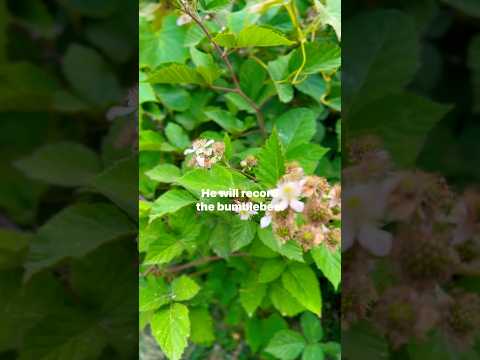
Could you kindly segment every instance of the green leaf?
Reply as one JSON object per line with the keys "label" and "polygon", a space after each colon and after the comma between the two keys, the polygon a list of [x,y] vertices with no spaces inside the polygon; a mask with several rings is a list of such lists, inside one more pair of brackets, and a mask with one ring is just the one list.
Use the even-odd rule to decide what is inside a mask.
{"label": "green leaf", "polygon": [[124,237],[133,235],[136,229],[125,214],[114,206],[100,203],[94,204],[79,204],[68,207],[61,211],[40,228],[37,235],[31,243],[29,256],[25,265],[27,270],[26,278],[41,270],[54,265],[67,258],[80,258],[105,243]]}
{"label": "green leaf", "polygon": [[381,137],[387,149],[398,165],[409,166],[413,165],[422,149],[428,134],[438,122],[441,119],[450,111],[451,106],[433,102],[423,97],[417,95],[406,93],[392,95],[388,95],[372,103],[359,111],[353,116],[346,123],[351,134],[359,134],[367,128],[370,134],[375,134]]}
{"label": "green leaf", "polygon": [[336,357],[341,356],[341,344],[334,342],[327,342],[319,344],[326,356],[327,355],[328,355],[332,357]]}
{"label": "green leaf", "polygon": [[164,183],[173,183],[181,176],[181,172],[179,168],[174,165],[170,164],[160,164],[145,173],[146,176],[153,180]]}
{"label": "green leaf", "polygon": [[[344,109],[347,114],[379,97],[383,97],[387,94],[397,92],[410,82],[417,70],[419,58],[419,46],[416,27],[411,17],[399,11],[393,10],[381,10],[373,12],[364,13],[352,18],[346,22],[343,44],[344,52],[343,56],[344,62],[342,66],[345,78],[350,79],[348,85],[342,89],[342,101],[345,105]],[[357,39],[369,39],[369,42],[362,42]]]}
{"label": "green leaf", "polygon": [[276,128],[274,128],[271,135],[267,140],[264,146],[257,156],[258,162],[255,172],[258,181],[266,188],[272,188],[276,187],[278,181],[285,171],[285,160],[282,147]]}
{"label": "green leaf", "polygon": [[120,85],[113,71],[103,58],[95,50],[76,44],[72,44],[68,49],[63,61],[63,72],[66,78],[78,96],[92,104],[100,106],[105,106],[120,101],[122,92]]}
{"label": "green leaf", "polygon": [[336,33],[339,40],[341,40],[341,0],[327,0],[323,3],[317,0],[315,3],[316,8],[319,10],[319,16],[322,23],[332,26]]}
{"label": "green leaf", "polygon": [[104,195],[114,203],[129,214],[131,218],[136,219],[138,215],[138,208],[137,203],[132,199],[136,197],[138,190],[138,158],[136,156],[123,159],[118,161],[98,175],[91,181],[91,187],[96,191]]}
{"label": "green leaf", "polygon": [[241,190],[247,190],[252,187],[253,184],[242,174],[233,170],[229,169],[219,165],[215,165],[210,169],[196,169],[188,172],[178,179],[177,183],[190,191],[200,197],[202,189],[208,189],[215,191],[225,190],[231,188],[235,188]]}
{"label": "green leaf", "polygon": [[273,251],[282,255],[289,259],[294,260],[300,262],[304,262],[303,256],[303,252],[300,246],[296,242],[290,241],[282,245],[280,242],[274,235],[271,228],[258,228],[258,234],[261,241],[264,244]]}
{"label": "green leaf", "polygon": [[258,226],[256,222],[245,220],[241,220],[238,216],[234,216],[232,222],[230,226],[231,252],[237,251],[251,243],[256,235],[257,227]]}
{"label": "green leaf", "polygon": [[279,279],[270,286],[269,293],[270,299],[275,308],[279,311],[282,316],[288,316],[292,317],[297,315],[302,312],[305,311],[305,307],[300,304],[283,286]]}
{"label": "green leaf", "polygon": [[175,279],[174,279],[171,285],[172,291],[172,299],[176,301],[184,301],[192,299],[199,292],[200,288],[198,284],[192,279],[185,275],[183,275]]}
{"label": "green leaf", "polygon": [[100,160],[95,153],[81,144],[66,142],[50,144],[36,150],[31,156],[18,160],[15,164],[20,170],[28,176],[34,179],[43,181],[51,184],[63,186],[79,186],[86,185],[100,170]]}
{"label": "green leaf", "polygon": [[242,220],[236,215],[230,215],[218,221],[210,236],[210,244],[217,255],[224,257],[228,257],[231,253],[240,249],[246,246],[252,242],[255,236],[257,227],[258,225],[252,221]]}
{"label": "green leaf", "polygon": [[286,266],[286,262],[282,259],[271,259],[264,262],[260,268],[258,279],[258,283],[266,283],[271,282],[278,278],[284,270]]}
{"label": "green leaf", "polygon": [[228,48],[232,48],[236,47],[237,40],[235,34],[231,33],[218,33],[213,39],[214,42],[223,47]]}
{"label": "green leaf", "polygon": [[230,2],[230,0],[200,0],[200,4],[201,4],[203,9],[206,10],[212,11],[213,10],[217,10],[229,4]]}
{"label": "green leaf", "polygon": [[32,239],[32,235],[28,233],[22,232],[16,230],[6,229],[0,229],[0,270],[15,268],[22,265],[24,260],[27,253],[29,243]]}
{"label": "green leaf", "polygon": [[229,132],[234,134],[238,134],[246,130],[244,123],[229,112],[223,110],[215,109],[211,110],[205,111],[205,115],[223,128]]}
{"label": "green leaf", "polygon": [[309,343],[315,343],[320,341],[323,337],[323,331],[321,323],[319,318],[310,312],[306,312],[302,314],[300,321],[303,332],[305,337]]}
{"label": "green leaf", "polygon": [[[0,88],[0,109],[4,111],[50,111],[55,104],[56,93],[59,91],[60,87],[57,80],[45,69],[27,62],[16,62],[14,63],[5,63],[0,66],[0,76],[2,79],[2,85]],[[3,52],[1,48],[0,53]]]}
{"label": "green leaf", "polygon": [[251,318],[246,322],[245,331],[245,339],[251,350],[255,353],[262,347],[268,344],[271,339],[277,332],[281,330],[288,329],[288,324],[279,314],[275,313],[264,319],[260,319],[255,317]]}
{"label": "green leaf", "polygon": [[194,47],[190,47],[190,52],[192,60],[196,67],[196,71],[201,75],[207,84],[211,84],[220,77],[221,71],[219,67],[215,63],[212,56],[209,54],[204,53],[200,51]]}
{"label": "green leaf", "polygon": [[321,103],[322,97],[326,94],[327,86],[322,76],[317,74],[311,75],[301,83],[294,85],[298,90],[303,93],[310,96],[318,102]]}
{"label": "green leaf", "polygon": [[141,278],[139,281],[139,311],[143,312],[148,311],[155,310],[168,303],[169,303],[170,299],[168,292],[168,287],[165,282],[162,278],[153,276],[149,276],[148,278]]}
{"label": "green leaf", "polygon": [[152,72],[148,78],[147,81],[152,84],[202,84],[203,81],[199,74],[194,70],[196,69],[191,68],[186,65],[173,63],[162,67]]}
{"label": "green leaf", "polygon": [[283,45],[287,46],[295,44],[295,42],[289,40],[280,32],[271,28],[254,25],[245,28],[240,31],[237,42],[236,47],[262,47],[279,46]]}
{"label": "green leaf", "polygon": [[170,143],[178,148],[183,149],[187,148],[190,144],[190,140],[185,130],[180,126],[173,122],[169,122],[165,129],[165,134]]}
{"label": "green leaf", "polygon": [[305,143],[289,149],[286,155],[287,161],[294,161],[298,162],[303,169],[306,174],[310,174],[314,172],[319,162],[330,150],[329,148],[326,148],[314,143]]}
{"label": "green leaf", "polygon": [[257,281],[257,276],[252,272],[247,279],[242,283],[242,286],[239,291],[239,296],[240,302],[247,313],[249,317],[252,317],[256,310],[261,304],[266,293],[266,285],[262,284]]}
{"label": "green leaf", "polygon": [[125,264],[134,264],[138,258],[131,248],[121,241],[106,244],[81,259],[75,259],[71,267],[70,285],[79,303],[87,304],[92,309],[101,309],[101,316],[96,315],[96,320],[98,324],[106,334],[109,344],[119,353],[128,358],[136,355],[138,351],[138,344],[137,339],[131,337],[131,331],[138,326],[138,312],[135,311],[139,301],[138,292],[138,273]]}
{"label": "green leaf", "polygon": [[[323,41],[319,42],[308,43],[305,45],[306,61],[302,71],[303,74],[314,74],[320,72],[333,72],[337,71],[341,64],[341,50],[339,46],[332,42]],[[298,70],[303,62],[303,54],[300,48],[294,51],[294,52],[290,61],[289,68],[291,72]]]}
{"label": "green leaf", "polygon": [[[168,263],[176,257],[180,255],[184,250],[184,245],[174,236],[165,232],[161,233],[157,233],[153,240],[149,245],[147,255],[143,263],[146,265],[163,264]],[[159,222],[162,220],[158,219],[157,221],[149,225],[152,226],[158,221]]]}
{"label": "green leaf", "polygon": [[255,110],[250,103],[245,100],[242,96],[237,93],[234,93],[230,92],[226,94],[225,93],[224,97],[240,110],[246,111],[247,112],[251,114],[255,114]]}
{"label": "green leaf", "polygon": [[311,250],[311,254],[318,268],[330,282],[333,286],[336,291],[341,280],[341,255],[340,250],[333,253],[323,245],[321,245]]}
{"label": "green leaf", "polygon": [[293,98],[294,91],[292,85],[287,80],[289,73],[289,65],[291,57],[293,53],[289,53],[288,55],[278,57],[277,59],[269,62],[268,65],[268,71],[274,83],[275,88],[279,97],[280,101],[284,103],[289,103]]}
{"label": "green leaf", "polygon": [[260,16],[247,10],[247,7],[241,9],[243,10],[230,12],[227,16],[227,21],[228,29],[234,33],[237,34],[243,29],[248,26],[253,25],[257,22]]}
{"label": "green leaf", "polygon": [[207,309],[203,308],[195,308],[190,310],[191,336],[190,340],[194,343],[197,344],[209,346],[214,342],[215,338],[214,326],[213,319]]}
{"label": "green leaf", "polygon": [[[156,97],[161,101],[159,102],[168,109],[176,111],[185,111],[190,108],[192,101],[191,97],[188,91],[183,88],[176,86],[165,85],[157,84],[153,86],[147,82],[139,85],[147,85],[153,88],[155,92]],[[154,100],[156,103],[157,99]]]}
{"label": "green leaf", "polygon": [[162,64],[174,62],[183,64],[188,57],[188,48],[178,45],[184,43],[186,36],[186,27],[176,26],[177,16],[169,15],[164,17],[160,31],[155,31],[150,23],[141,17],[139,24],[139,58],[141,67],[148,67],[153,69]]}
{"label": "green leaf", "polygon": [[309,310],[319,316],[321,316],[322,306],[322,301],[318,278],[317,278],[315,273],[308,265],[297,263],[291,263],[282,275],[282,282],[285,288],[297,301]]}
{"label": "green leaf", "polygon": [[[19,358],[23,360],[55,359],[66,358],[71,359],[86,360],[99,357],[106,344],[106,339],[104,331],[97,322],[97,319],[77,309],[71,308],[58,308],[49,316],[44,318],[28,333],[22,346]],[[55,336],[45,336],[46,333]]]}
{"label": "green leaf", "polygon": [[22,272],[21,267],[0,272],[0,293],[9,295],[0,297],[0,313],[2,320],[0,328],[0,351],[3,353],[14,348],[19,348],[25,344],[25,337],[32,328],[46,316],[52,312],[52,309],[59,310],[64,304],[65,299],[63,287],[58,279],[52,274],[46,272],[33,277],[29,282],[25,283],[22,280]]}
{"label": "green leaf", "polygon": [[162,151],[169,152],[177,150],[165,140],[162,135],[156,131],[150,130],[145,130],[140,132],[139,145],[140,151]]}
{"label": "green leaf", "polygon": [[325,357],[321,344],[311,344],[306,346],[302,356],[302,360],[323,360]]}
{"label": "green leaf", "polygon": [[342,333],[342,354],[347,358],[356,358],[376,360],[383,360],[389,358],[389,347],[386,340],[379,332],[374,329],[372,325],[365,322],[358,322]]}
{"label": "green leaf", "polygon": [[157,218],[159,218],[167,214],[175,212],[182,208],[192,204],[196,202],[196,198],[187,191],[178,189],[174,189],[168,191],[155,200],[152,206],[150,214],[150,222]]}
{"label": "green leaf", "polygon": [[256,100],[258,97],[266,79],[267,74],[264,68],[253,59],[248,59],[242,63],[240,70],[239,76],[240,84],[242,89],[249,98]]}
{"label": "green leaf", "polygon": [[190,334],[190,322],[188,309],[184,304],[174,303],[168,307],[154,314],[151,322],[152,332],[160,347],[167,357],[171,360],[180,360],[187,345],[187,340]]}
{"label": "green leaf", "polygon": [[224,156],[226,161],[228,161],[232,158],[233,154],[233,147],[230,136],[229,136],[227,132],[226,132],[224,136],[224,142],[223,140],[225,147]]}
{"label": "green leaf", "polygon": [[302,144],[308,143],[312,139],[316,132],[316,115],[312,110],[305,108],[296,108],[285,113],[276,120],[276,126],[278,130],[279,137],[287,150],[288,151]]}
{"label": "green leaf", "polygon": [[294,360],[301,354],[305,347],[305,340],[298,332],[290,330],[282,330],[277,332],[269,343],[265,351],[273,355],[277,358],[283,360]]}
{"label": "green leaf", "polygon": [[209,238],[209,244],[214,252],[221,257],[228,257],[231,253],[229,225],[226,221],[219,220],[212,231]]}

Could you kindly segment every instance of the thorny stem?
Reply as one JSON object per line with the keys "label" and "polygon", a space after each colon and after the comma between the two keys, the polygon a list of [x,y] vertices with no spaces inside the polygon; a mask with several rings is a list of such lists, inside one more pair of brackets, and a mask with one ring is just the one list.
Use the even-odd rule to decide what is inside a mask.
{"label": "thorny stem", "polygon": [[214,40],[212,36],[207,28],[197,16],[184,5],[183,4],[182,8],[185,13],[199,26],[215,49],[227,67],[230,74],[235,87],[234,89],[212,86],[213,90],[214,89],[232,92],[236,93],[242,97],[254,110],[256,114],[257,121],[263,137],[266,137],[265,123],[263,114],[260,107],[247,95],[244,92],[241,88],[239,81],[232,64],[229,59],[226,51],[222,51],[220,47]]}

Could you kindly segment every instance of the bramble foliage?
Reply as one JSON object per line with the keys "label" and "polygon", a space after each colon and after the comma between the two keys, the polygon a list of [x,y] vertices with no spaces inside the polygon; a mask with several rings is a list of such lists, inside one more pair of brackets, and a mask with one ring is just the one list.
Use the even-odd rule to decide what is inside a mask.
{"label": "bramble foliage", "polygon": [[[190,0],[163,2],[141,1],[140,6],[139,144],[140,150],[140,330],[149,329],[164,354],[171,360],[203,358],[210,356],[241,358],[315,359],[340,357],[339,339],[340,233],[340,95],[340,0],[314,1],[264,1]],[[275,211],[198,212],[195,205],[200,199],[202,189],[221,191],[231,188],[246,190],[279,190],[269,202],[277,206]],[[263,199],[202,198],[203,202],[242,203],[248,201],[259,202]]]}

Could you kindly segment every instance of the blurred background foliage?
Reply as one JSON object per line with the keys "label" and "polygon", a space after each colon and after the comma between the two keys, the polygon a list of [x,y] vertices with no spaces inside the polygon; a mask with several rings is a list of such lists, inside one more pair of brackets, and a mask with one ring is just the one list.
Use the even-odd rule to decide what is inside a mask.
{"label": "blurred background foliage", "polygon": [[[362,0],[343,2],[342,16],[344,25],[342,90],[344,129],[344,145],[358,144],[364,135],[375,134],[393,159],[393,171],[405,171],[420,174],[425,171],[440,179],[446,178],[445,189],[450,188],[456,202],[466,188],[478,193],[480,152],[479,127],[480,2],[464,0],[410,0],[402,1]],[[364,255],[363,260],[372,266],[357,266],[379,296],[364,291],[365,316],[342,332],[342,350],[346,359],[475,359],[479,357],[479,328],[471,327],[462,334],[468,334],[474,341],[459,343],[454,332],[447,333],[440,325],[420,338],[400,326],[402,316],[408,317],[406,307],[398,313],[392,312],[387,314],[400,320],[383,323],[376,322],[383,314],[376,312],[378,303],[395,304],[395,298],[385,299],[386,289],[403,286],[405,293],[418,291],[418,283],[398,278],[399,268],[409,269],[408,258],[399,258],[399,252],[392,251],[387,257],[380,258]],[[437,294],[455,289],[474,295],[470,299],[478,299],[479,292],[478,265],[472,264],[477,275],[471,277],[456,273],[447,281],[439,282],[436,289],[422,288],[418,294],[435,294],[432,298],[442,298]],[[390,223],[383,228],[397,236],[400,229],[411,233],[413,242],[421,231],[416,232],[413,223]],[[435,253],[416,251],[411,255],[427,267],[435,261]],[[355,268],[355,256],[344,254],[342,270]],[[431,311],[436,307],[429,304],[426,296],[415,305]],[[441,239],[435,238],[435,245],[446,252],[455,245],[442,246]],[[364,174],[365,181],[378,182],[373,172]],[[472,236],[472,243],[478,243],[478,227]],[[436,219],[426,214],[424,223],[433,223]],[[465,316],[471,324],[478,324],[475,316]],[[342,164],[345,169],[352,165],[346,156]],[[397,334],[407,335],[395,345],[395,338]],[[448,197],[437,196],[434,201],[448,201]],[[400,236],[392,240],[398,242],[407,241]],[[421,326],[421,320],[417,317],[413,323]],[[459,224],[458,230],[463,232],[465,224]],[[473,310],[477,304],[472,300],[469,304]],[[344,185],[344,192],[350,190],[349,185]],[[344,296],[353,294],[344,289]],[[444,264],[440,268],[445,270],[450,267]],[[344,181],[356,181],[347,176]],[[344,211],[344,222],[348,214]],[[442,316],[446,313],[440,309]]]}
{"label": "blurred background foliage", "polygon": [[0,314],[0,359],[86,359],[137,358],[137,281],[135,236],[136,232],[137,161],[132,151],[136,141],[133,114],[113,119],[127,98],[129,88],[137,86],[137,1],[86,1],[76,0],[54,1],[2,1],[0,5]]}

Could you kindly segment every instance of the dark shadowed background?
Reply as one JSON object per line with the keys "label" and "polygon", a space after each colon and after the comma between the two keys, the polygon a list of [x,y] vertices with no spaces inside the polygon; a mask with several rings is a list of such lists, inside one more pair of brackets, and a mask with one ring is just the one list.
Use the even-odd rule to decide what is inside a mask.
{"label": "dark shadowed background", "polygon": [[79,0],[45,1],[2,1],[0,5],[0,323],[0,359],[137,359],[138,347],[138,299],[136,235],[137,229],[137,176],[135,107],[137,82],[138,42],[137,2],[126,0],[83,1]]}
{"label": "dark shadowed background", "polygon": [[342,93],[344,126],[343,193],[342,245],[342,348],[345,359],[406,359],[417,360],[478,359],[480,355],[479,329],[480,325],[480,220],[479,172],[480,142],[479,110],[480,106],[480,2],[464,0],[380,1],[371,0],[353,1],[344,0],[342,14],[344,27]]}

